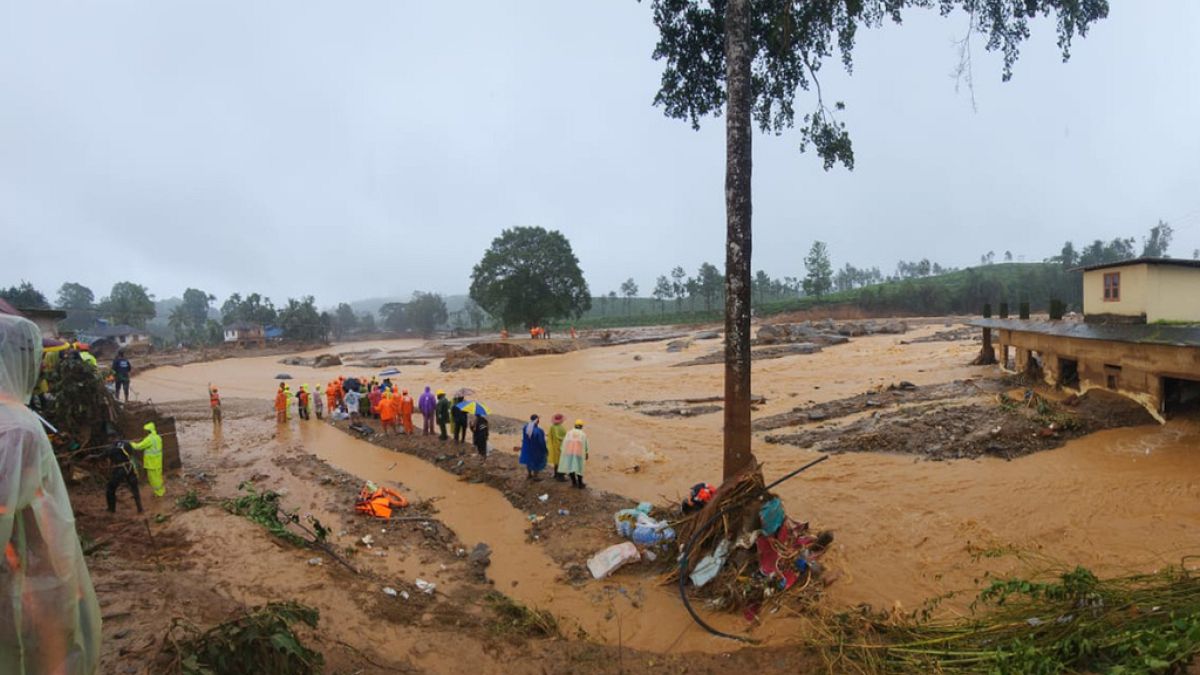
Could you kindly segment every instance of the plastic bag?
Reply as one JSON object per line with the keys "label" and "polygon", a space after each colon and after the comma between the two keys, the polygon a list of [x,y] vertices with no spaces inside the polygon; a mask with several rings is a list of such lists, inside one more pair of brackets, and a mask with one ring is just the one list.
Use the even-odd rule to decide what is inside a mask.
{"label": "plastic bag", "polygon": [[609,547],[599,552],[587,561],[588,568],[594,579],[600,579],[606,577],[619,568],[630,562],[636,562],[640,560],[640,554],[636,546],[630,542],[623,542]]}

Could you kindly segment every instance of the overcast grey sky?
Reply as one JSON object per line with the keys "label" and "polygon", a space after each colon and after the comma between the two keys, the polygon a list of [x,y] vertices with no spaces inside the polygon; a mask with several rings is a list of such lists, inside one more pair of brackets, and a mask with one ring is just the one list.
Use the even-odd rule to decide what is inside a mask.
{"label": "overcast grey sky", "polygon": [[[220,0],[76,2],[0,0],[0,286],[28,278],[52,299],[61,281],[80,281],[104,296],[115,280],[134,280],[164,299],[192,285],[217,295],[258,290],[276,300],[313,293],[320,304],[421,290],[465,292],[473,264],[501,228],[534,224],[563,231],[572,242],[594,293],[607,292],[631,275],[648,295],[655,277],[680,264],[693,273],[703,260],[724,265],[723,119],[709,120],[698,133],[651,106],[662,67],[650,58],[656,37],[648,5],[630,0],[518,0],[463,3],[388,1],[322,2]],[[913,11],[904,26],[860,33],[853,77],[829,62],[823,83],[829,98],[844,100],[857,158],[857,170],[823,172],[815,155],[798,153],[796,134],[755,137],[754,267],[778,276],[803,276],[802,258],[814,238],[827,241],[835,262],[894,269],[897,260],[927,258],[949,265],[973,265],[989,249],[1037,259],[1056,253],[1063,242],[1144,234],[1161,217],[1175,225],[1174,255],[1188,257],[1200,242],[1200,3],[1195,0],[1115,0],[1111,11],[1061,64],[1051,23],[1039,21],[1010,82],[1001,84],[999,59],[975,43],[976,112],[951,77],[966,17]]]}

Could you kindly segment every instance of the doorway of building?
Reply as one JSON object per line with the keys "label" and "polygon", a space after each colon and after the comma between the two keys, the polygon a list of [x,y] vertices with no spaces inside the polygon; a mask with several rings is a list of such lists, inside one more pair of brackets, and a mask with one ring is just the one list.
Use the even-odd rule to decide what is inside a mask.
{"label": "doorway of building", "polygon": [[1180,378],[1162,377],[1163,387],[1163,412],[1167,418],[1181,416],[1200,417],[1200,381]]}
{"label": "doorway of building", "polygon": [[1059,382],[1059,386],[1075,389],[1079,389],[1079,382],[1078,361],[1075,359],[1069,359],[1060,357],[1058,360]]}

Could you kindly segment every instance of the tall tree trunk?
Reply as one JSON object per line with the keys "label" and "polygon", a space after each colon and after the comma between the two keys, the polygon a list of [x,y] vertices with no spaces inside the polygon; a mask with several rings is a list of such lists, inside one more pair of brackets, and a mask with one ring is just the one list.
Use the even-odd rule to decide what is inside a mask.
{"label": "tall tree trunk", "polygon": [[750,0],[730,0],[726,10],[727,156],[726,178],[727,244],[725,287],[725,384],[723,476],[727,479],[752,466],[750,411],[751,364],[750,341],[751,244],[752,96],[751,83]]}

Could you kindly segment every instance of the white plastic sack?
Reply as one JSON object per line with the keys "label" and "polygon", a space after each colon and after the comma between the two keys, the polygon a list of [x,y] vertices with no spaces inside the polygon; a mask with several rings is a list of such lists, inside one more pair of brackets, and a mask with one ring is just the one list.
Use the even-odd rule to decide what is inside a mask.
{"label": "white plastic sack", "polygon": [[690,579],[697,588],[704,586],[717,575],[723,566],[730,550],[730,540],[723,540],[718,545],[715,551],[698,562],[690,575]]}
{"label": "white plastic sack", "polygon": [[587,561],[587,565],[594,578],[599,579],[606,577],[627,563],[639,561],[641,557],[636,546],[631,542],[623,542],[609,547],[599,552]]}

